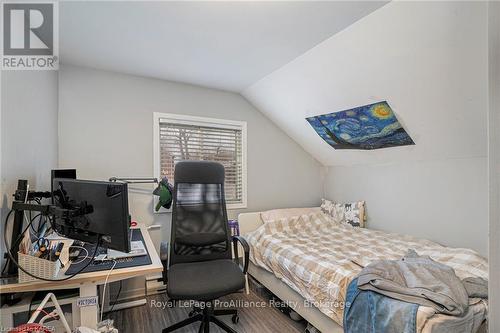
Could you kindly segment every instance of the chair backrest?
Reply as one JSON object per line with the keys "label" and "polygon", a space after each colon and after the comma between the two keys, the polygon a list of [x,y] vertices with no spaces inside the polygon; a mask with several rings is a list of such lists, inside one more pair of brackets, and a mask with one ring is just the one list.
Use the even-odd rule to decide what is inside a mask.
{"label": "chair backrest", "polygon": [[224,168],[220,163],[201,161],[184,161],[176,164],[174,174],[174,184],[170,258],[170,265],[178,263],[192,262],[231,258],[230,234],[228,224],[224,190]]}

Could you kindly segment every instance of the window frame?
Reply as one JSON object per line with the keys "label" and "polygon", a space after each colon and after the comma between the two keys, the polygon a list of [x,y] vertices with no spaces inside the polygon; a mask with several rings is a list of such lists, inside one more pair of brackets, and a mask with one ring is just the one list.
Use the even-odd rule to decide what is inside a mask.
{"label": "window frame", "polygon": [[[201,126],[225,129],[241,130],[242,168],[242,201],[239,203],[231,203],[227,204],[227,209],[230,210],[243,209],[247,208],[247,122],[196,116],[169,113],[153,112],[153,173],[155,177],[161,177],[160,152],[160,122],[170,122],[175,124]],[[162,207],[157,213],[171,212],[171,209],[168,210]],[[157,196],[153,196],[154,200],[153,207],[153,211],[158,200]],[[173,179],[168,181],[173,182]]]}

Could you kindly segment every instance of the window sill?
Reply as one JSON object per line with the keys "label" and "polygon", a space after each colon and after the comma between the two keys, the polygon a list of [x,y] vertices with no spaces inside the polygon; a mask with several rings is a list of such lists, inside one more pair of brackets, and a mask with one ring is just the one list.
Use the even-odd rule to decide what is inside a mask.
{"label": "window sill", "polygon": [[226,204],[227,211],[228,210],[234,210],[241,209],[245,209],[247,208],[247,204],[245,203],[239,203],[235,204]]}
{"label": "window sill", "polygon": [[[227,204],[226,207],[227,210],[236,210],[245,209],[247,208],[247,204],[245,203],[239,203],[237,204]],[[168,210],[162,207],[159,211],[155,211],[153,208],[153,213],[155,214],[172,213],[172,208],[168,209]],[[155,204],[156,206],[156,203]]]}

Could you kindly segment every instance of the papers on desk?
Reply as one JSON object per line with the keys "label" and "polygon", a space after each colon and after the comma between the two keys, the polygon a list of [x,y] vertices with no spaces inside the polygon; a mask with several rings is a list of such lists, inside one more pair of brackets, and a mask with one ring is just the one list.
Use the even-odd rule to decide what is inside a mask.
{"label": "papers on desk", "polygon": [[131,251],[128,253],[117,251],[116,250],[108,249],[107,254],[107,259],[116,259],[133,257],[147,255],[147,251],[146,250],[143,242],[141,241],[131,241]]}

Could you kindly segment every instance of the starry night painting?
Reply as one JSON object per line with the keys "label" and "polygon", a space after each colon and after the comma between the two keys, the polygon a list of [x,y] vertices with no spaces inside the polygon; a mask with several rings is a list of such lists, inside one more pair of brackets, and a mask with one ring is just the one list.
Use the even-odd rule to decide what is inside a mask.
{"label": "starry night painting", "polygon": [[306,119],[320,136],[322,138],[335,149],[353,149],[368,150],[399,146],[414,145],[414,142],[399,122],[390,106],[386,101],[379,102],[351,109],[307,118]]}

